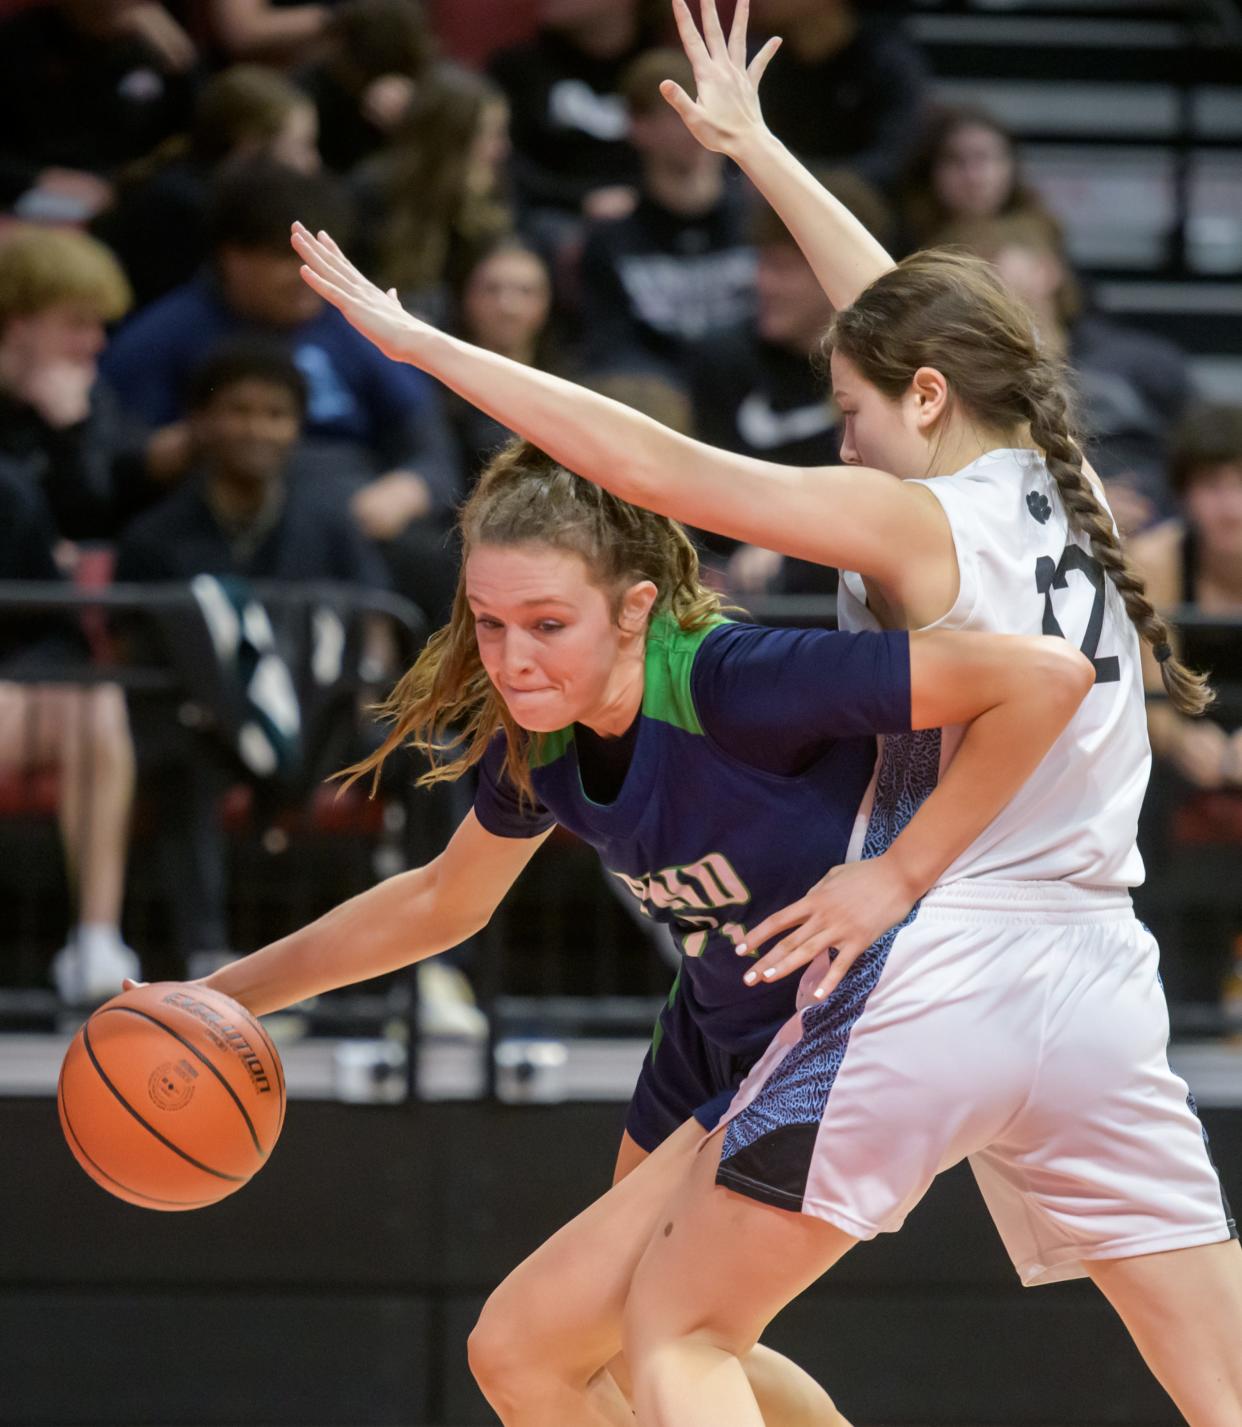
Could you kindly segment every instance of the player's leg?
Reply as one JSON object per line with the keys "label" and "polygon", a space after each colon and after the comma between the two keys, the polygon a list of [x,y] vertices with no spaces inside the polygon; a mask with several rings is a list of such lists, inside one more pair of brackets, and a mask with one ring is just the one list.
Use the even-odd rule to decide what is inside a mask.
{"label": "player's leg", "polygon": [[681,1188],[665,1208],[635,1275],[625,1314],[625,1351],[633,1373],[637,1414],[644,1427],[765,1427],[765,1420],[743,1364],[774,1314],[833,1265],[856,1240],[826,1220],[767,1206],[716,1184],[723,1130],[705,1142]]}
{"label": "player's leg", "polygon": [[1086,1266],[1092,1278],[1121,1317],[1147,1363],[1191,1427],[1242,1427],[1242,1249],[1235,1240],[1131,1258],[1089,1261]]}
{"label": "player's leg", "polygon": [[47,716],[56,725],[62,780],[60,823],[68,861],[77,884],[80,924],[89,927],[119,927],[134,782],[134,753],[122,692],[115,685],[45,691]]}
{"label": "player's leg", "polygon": [[[807,1373],[791,1360],[761,1344],[757,1344],[742,1360],[746,1376],[767,1427],[850,1427],[847,1419],[840,1413],[829,1394]],[[627,1132],[623,1137],[616,1165],[614,1182],[619,1181],[648,1156]],[[632,1381],[623,1353],[609,1363],[607,1373],[625,1399],[633,1401]]]}
{"label": "player's leg", "polygon": [[665,1203],[685,1175],[703,1131],[692,1121],[678,1130],[597,1201],[561,1229],[513,1271],[489,1298],[469,1341],[470,1366],[481,1389],[506,1427],[610,1427],[633,1420],[631,1411],[602,1368],[620,1351],[622,1314],[630,1280]]}
{"label": "player's leg", "polygon": [[1193,1427],[1242,1427],[1242,1253],[1232,1239],[1228,1206],[1187,1086],[1167,1064],[1168,1014],[1159,980],[1157,944],[1130,912],[1126,898],[1060,891],[1061,911],[1049,904],[1049,986],[1054,988],[1040,1071],[1030,1098],[999,1139],[973,1158],[980,1187],[1021,1276],[1029,1284],[1088,1274],[1120,1315],[1151,1368]]}

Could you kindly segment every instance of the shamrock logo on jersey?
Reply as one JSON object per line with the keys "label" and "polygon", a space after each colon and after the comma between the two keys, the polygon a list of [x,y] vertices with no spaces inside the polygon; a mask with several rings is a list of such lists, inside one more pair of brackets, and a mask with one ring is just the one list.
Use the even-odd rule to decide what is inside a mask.
{"label": "shamrock logo on jersey", "polygon": [[1027,508],[1034,519],[1042,525],[1048,521],[1052,512],[1052,507],[1047,497],[1038,491],[1032,491],[1027,494],[1026,500]]}

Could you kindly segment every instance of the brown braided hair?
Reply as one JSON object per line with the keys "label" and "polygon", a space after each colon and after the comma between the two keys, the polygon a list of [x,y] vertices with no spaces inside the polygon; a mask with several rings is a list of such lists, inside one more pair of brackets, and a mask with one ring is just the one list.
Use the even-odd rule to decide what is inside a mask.
{"label": "brown braided hair", "polygon": [[1146,596],[1143,581],[1127,560],[1111,518],[1086,471],[1074,433],[1065,367],[1041,350],[1032,316],[1024,304],[1007,292],[993,269],[980,258],[947,249],[917,252],[879,278],[834,319],[824,345],[848,358],[866,379],[893,401],[905,393],[920,366],[940,370],[965,413],[990,431],[1028,429],[1056,483],[1072,529],[1088,538],[1092,553],[1122,597],[1130,618],[1159,661],[1164,685],[1172,705],[1183,714],[1200,715],[1214,698],[1205,678],[1171,656],[1169,627]]}
{"label": "brown braided hair", "polygon": [[492,736],[502,728],[507,735],[506,773],[523,796],[533,801],[529,754],[532,735],[521,729],[487,676],[478,651],[473,615],[467,599],[465,567],[470,551],[478,545],[541,546],[581,555],[595,584],[610,595],[614,618],[618,617],[626,588],[649,579],[659,590],[651,615],[668,611],[686,631],[701,628],[722,612],[721,597],[701,584],[697,551],[681,526],[670,519],[635,507],[564,469],[531,443],[516,438],[492,460],[458,515],[462,551],[461,567],[450,622],[434,634],[377,712],[393,726],[379,749],[339,774],[348,784],[369,771],[374,789],[383,762],[405,743],[425,753],[431,766],[416,780],[420,786],[458,778],[482,757]]}

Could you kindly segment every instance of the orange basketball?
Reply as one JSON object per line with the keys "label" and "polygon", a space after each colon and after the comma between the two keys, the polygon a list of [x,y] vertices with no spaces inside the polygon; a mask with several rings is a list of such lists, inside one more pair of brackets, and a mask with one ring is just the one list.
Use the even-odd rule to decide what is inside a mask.
{"label": "orange basketball", "polygon": [[241,1188],[263,1166],[281,1131],[286,1101],[283,1071],[275,1046],[258,1021],[230,997],[189,983],[161,982],[122,993],[95,1011],[75,1036],[65,1056],[58,1083],[58,1107],[63,1133],[78,1163],[97,1184],[128,1203],[159,1210],[185,1210],[212,1204]]}

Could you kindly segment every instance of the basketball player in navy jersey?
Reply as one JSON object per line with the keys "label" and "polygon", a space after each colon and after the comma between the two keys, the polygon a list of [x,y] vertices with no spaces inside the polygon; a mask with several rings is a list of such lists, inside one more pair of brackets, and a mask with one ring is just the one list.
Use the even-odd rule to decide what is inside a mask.
{"label": "basketball player in navy jersey", "polygon": [[[624,1181],[517,1270],[492,1299],[470,1347],[479,1382],[506,1423],[619,1422],[631,1414],[603,1367],[619,1352],[621,1312],[630,1277],[667,1196],[685,1174],[703,1127],[713,1128],[744,1075],[795,1007],[793,981],[749,990],[736,949],[750,925],[794,899],[842,857],[876,758],[873,734],[974,719],[953,771],[886,856],[866,865],[866,884],[841,902],[840,938],[870,943],[1001,808],[1048,751],[1091,679],[1087,662],[1060,640],[766,629],[724,619],[717,596],[700,585],[693,546],[673,523],[626,506],[519,442],[495,460],[461,514],[465,561],[451,624],[436,635],[389,700],[394,729],[383,748],[354,773],[371,771],[400,743],[413,740],[433,758],[432,779],[479,767],[476,805],[434,863],[387,881],[284,940],[219,970],[206,982],[260,1014],[428,956],[477,932],[556,822],[582,836],[653,917],[674,929],[686,954],[631,1102],[618,1170]],[[836,1421],[830,1398],[794,1366],[758,1349],[750,1366],[775,1422]],[[576,1324],[562,1308],[589,1294]],[[459,735],[446,755],[442,735],[450,727]]]}

